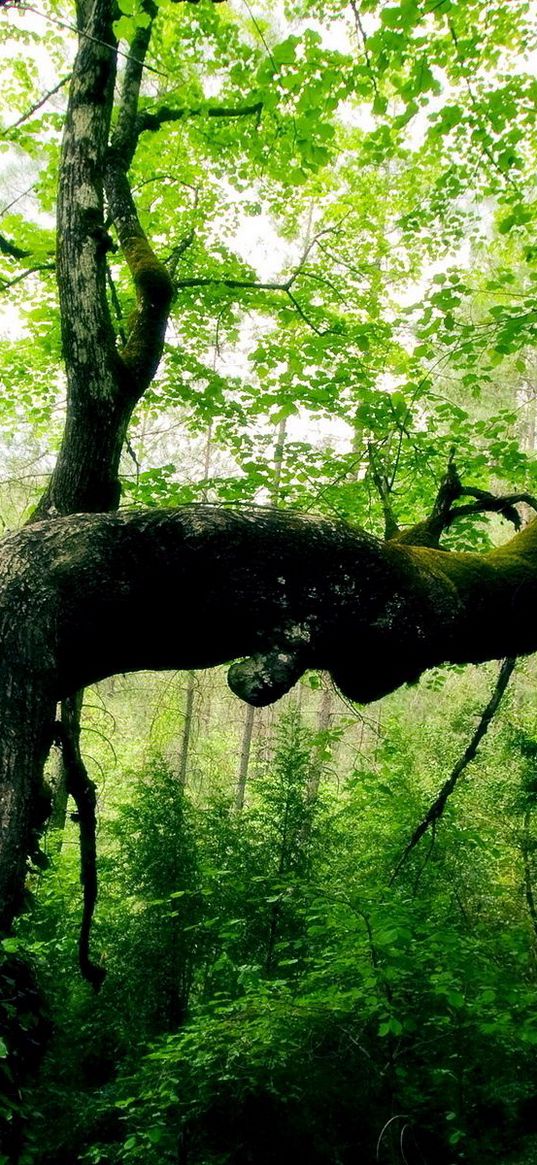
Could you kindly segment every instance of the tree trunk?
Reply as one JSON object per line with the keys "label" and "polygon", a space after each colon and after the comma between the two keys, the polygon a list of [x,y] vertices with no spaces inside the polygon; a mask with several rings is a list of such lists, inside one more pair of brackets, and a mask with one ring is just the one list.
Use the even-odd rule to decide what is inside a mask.
{"label": "tree trunk", "polygon": [[237,785],[235,801],[235,808],[238,813],[242,811],[244,804],[246,787],[248,775],[251,746],[255,717],[255,709],[252,705],[247,705],[243,729]]}
{"label": "tree trunk", "polygon": [[39,834],[50,811],[50,800],[42,780],[43,766],[53,738],[56,701],[54,665],[46,630],[42,624],[40,614],[33,609],[32,595],[24,587],[4,583],[7,572],[5,564],[0,571],[4,581],[0,638],[2,645],[0,660],[0,812],[0,931],[8,927],[23,905],[27,859],[37,852]]}
{"label": "tree trunk", "polygon": [[323,771],[327,742],[327,734],[330,729],[332,721],[333,695],[329,676],[323,675],[317,729],[321,738],[313,757],[306,791],[307,801],[312,805],[316,800],[318,795],[320,782]]}
{"label": "tree trunk", "polygon": [[195,672],[188,672],[184,720],[180,754],[179,771],[179,783],[184,790],[187,783],[188,757],[191,734],[193,715],[194,699],[196,684],[196,677]]}

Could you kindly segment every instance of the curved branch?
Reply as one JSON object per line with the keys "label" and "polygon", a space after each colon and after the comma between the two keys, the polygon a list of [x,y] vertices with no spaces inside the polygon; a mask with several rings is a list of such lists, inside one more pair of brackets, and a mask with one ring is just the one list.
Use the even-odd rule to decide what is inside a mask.
{"label": "curved branch", "polygon": [[38,779],[53,735],[55,702],[97,680],[116,673],[146,669],[198,669],[235,660],[228,677],[234,692],[257,707],[278,699],[309,667],[329,672],[344,695],[361,703],[375,700],[442,662],[479,662],[537,651],[537,519],[505,545],[485,554],[460,554],[381,541],[346,525],[273,510],[228,510],[204,505],[143,513],[82,514],[38,522],[4,538],[0,551],[0,597],[2,653],[0,659],[0,715],[6,730],[0,737],[0,925],[8,926],[20,904],[26,859],[43,820]]}
{"label": "curved branch", "polygon": [[495,496],[485,491],[468,488],[463,488],[460,496],[470,496],[479,499],[472,503],[454,508],[450,511],[446,525],[450,525],[459,517],[487,512],[498,512],[507,520],[511,522],[517,530],[521,528],[521,518],[515,506],[522,503],[537,511],[537,500],[534,495],[524,492]]}
{"label": "curved branch", "polygon": [[[486,490],[475,487],[463,486],[454,463],[454,449],[450,455],[446,473],[440,485],[431,514],[426,519],[407,530],[390,535],[396,542],[417,546],[439,547],[441,535],[459,518],[484,513],[500,513],[518,531],[522,524],[521,517],[516,508],[517,504],[524,503],[537,512],[537,498],[526,492],[520,492],[507,495],[495,495]],[[455,507],[454,502],[462,497],[475,498],[474,502]]]}

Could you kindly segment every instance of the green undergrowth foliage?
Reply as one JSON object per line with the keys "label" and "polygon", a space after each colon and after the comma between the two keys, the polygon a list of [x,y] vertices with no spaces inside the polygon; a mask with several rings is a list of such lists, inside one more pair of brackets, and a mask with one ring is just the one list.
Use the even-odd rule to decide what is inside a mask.
{"label": "green undergrowth foliage", "polygon": [[125,781],[124,800],[111,819],[100,822],[100,894],[93,946],[109,973],[98,998],[79,978],[74,963],[79,902],[75,836],[68,832],[51,871],[41,876],[33,911],[20,929],[19,944],[31,953],[48,999],[54,1033],[37,1088],[25,1098],[26,1165],[66,1165],[70,1162],[145,1165],[261,1165],[381,1163],[532,1162],[537,1151],[536,917],[532,894],[537,861],[533,816],[537,793],[537,743],[532,734],[498,724],[494,741],[450,803],[434,839],[426,836],[390,885],[391,874],[411,833],[439,788],[474,711],[467,700],[441,728],[427,720],[408,731],[394,715],[372,747],[361,750],[337,786],[327,777],[315,791],[320,742],[292,711],[280,723],[275,751],[249,784],[246,807],[238,813],[229,794],[198,804],[181,789],[173,770],[159,757]]}

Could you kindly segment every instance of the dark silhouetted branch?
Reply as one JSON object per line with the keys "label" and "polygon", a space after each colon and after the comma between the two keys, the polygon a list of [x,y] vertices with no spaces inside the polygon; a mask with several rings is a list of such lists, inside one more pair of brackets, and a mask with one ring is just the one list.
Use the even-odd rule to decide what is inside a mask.
{"label": "dark silhouetted branch", "polygon": [[394,881],[410,854],[417,845],[430,826],[434,826],[443,814],[448,800],[469,764],[475,759],[480,742],[486,734],[502,699],[516,664],[516,657],[503,660],[492,697],[484,709],[477,728],[467,748],[457,763],[425,816],[416,829],[397,864],[390,880],[390,884]]}

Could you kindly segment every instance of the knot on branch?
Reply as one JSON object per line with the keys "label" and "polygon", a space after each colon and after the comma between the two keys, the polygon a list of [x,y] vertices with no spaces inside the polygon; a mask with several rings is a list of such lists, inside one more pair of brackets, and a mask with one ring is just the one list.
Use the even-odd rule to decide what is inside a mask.
{"label": "knot on branch", "polygon": [[240,699],[255,707],[261,707],[271,704],[287,693],[300,678],[306,669],[306,663],[301,651],[283,650],[261,654],[257,654],[247,659],[234,664],[229,668],[227,680],[230,688]]}

